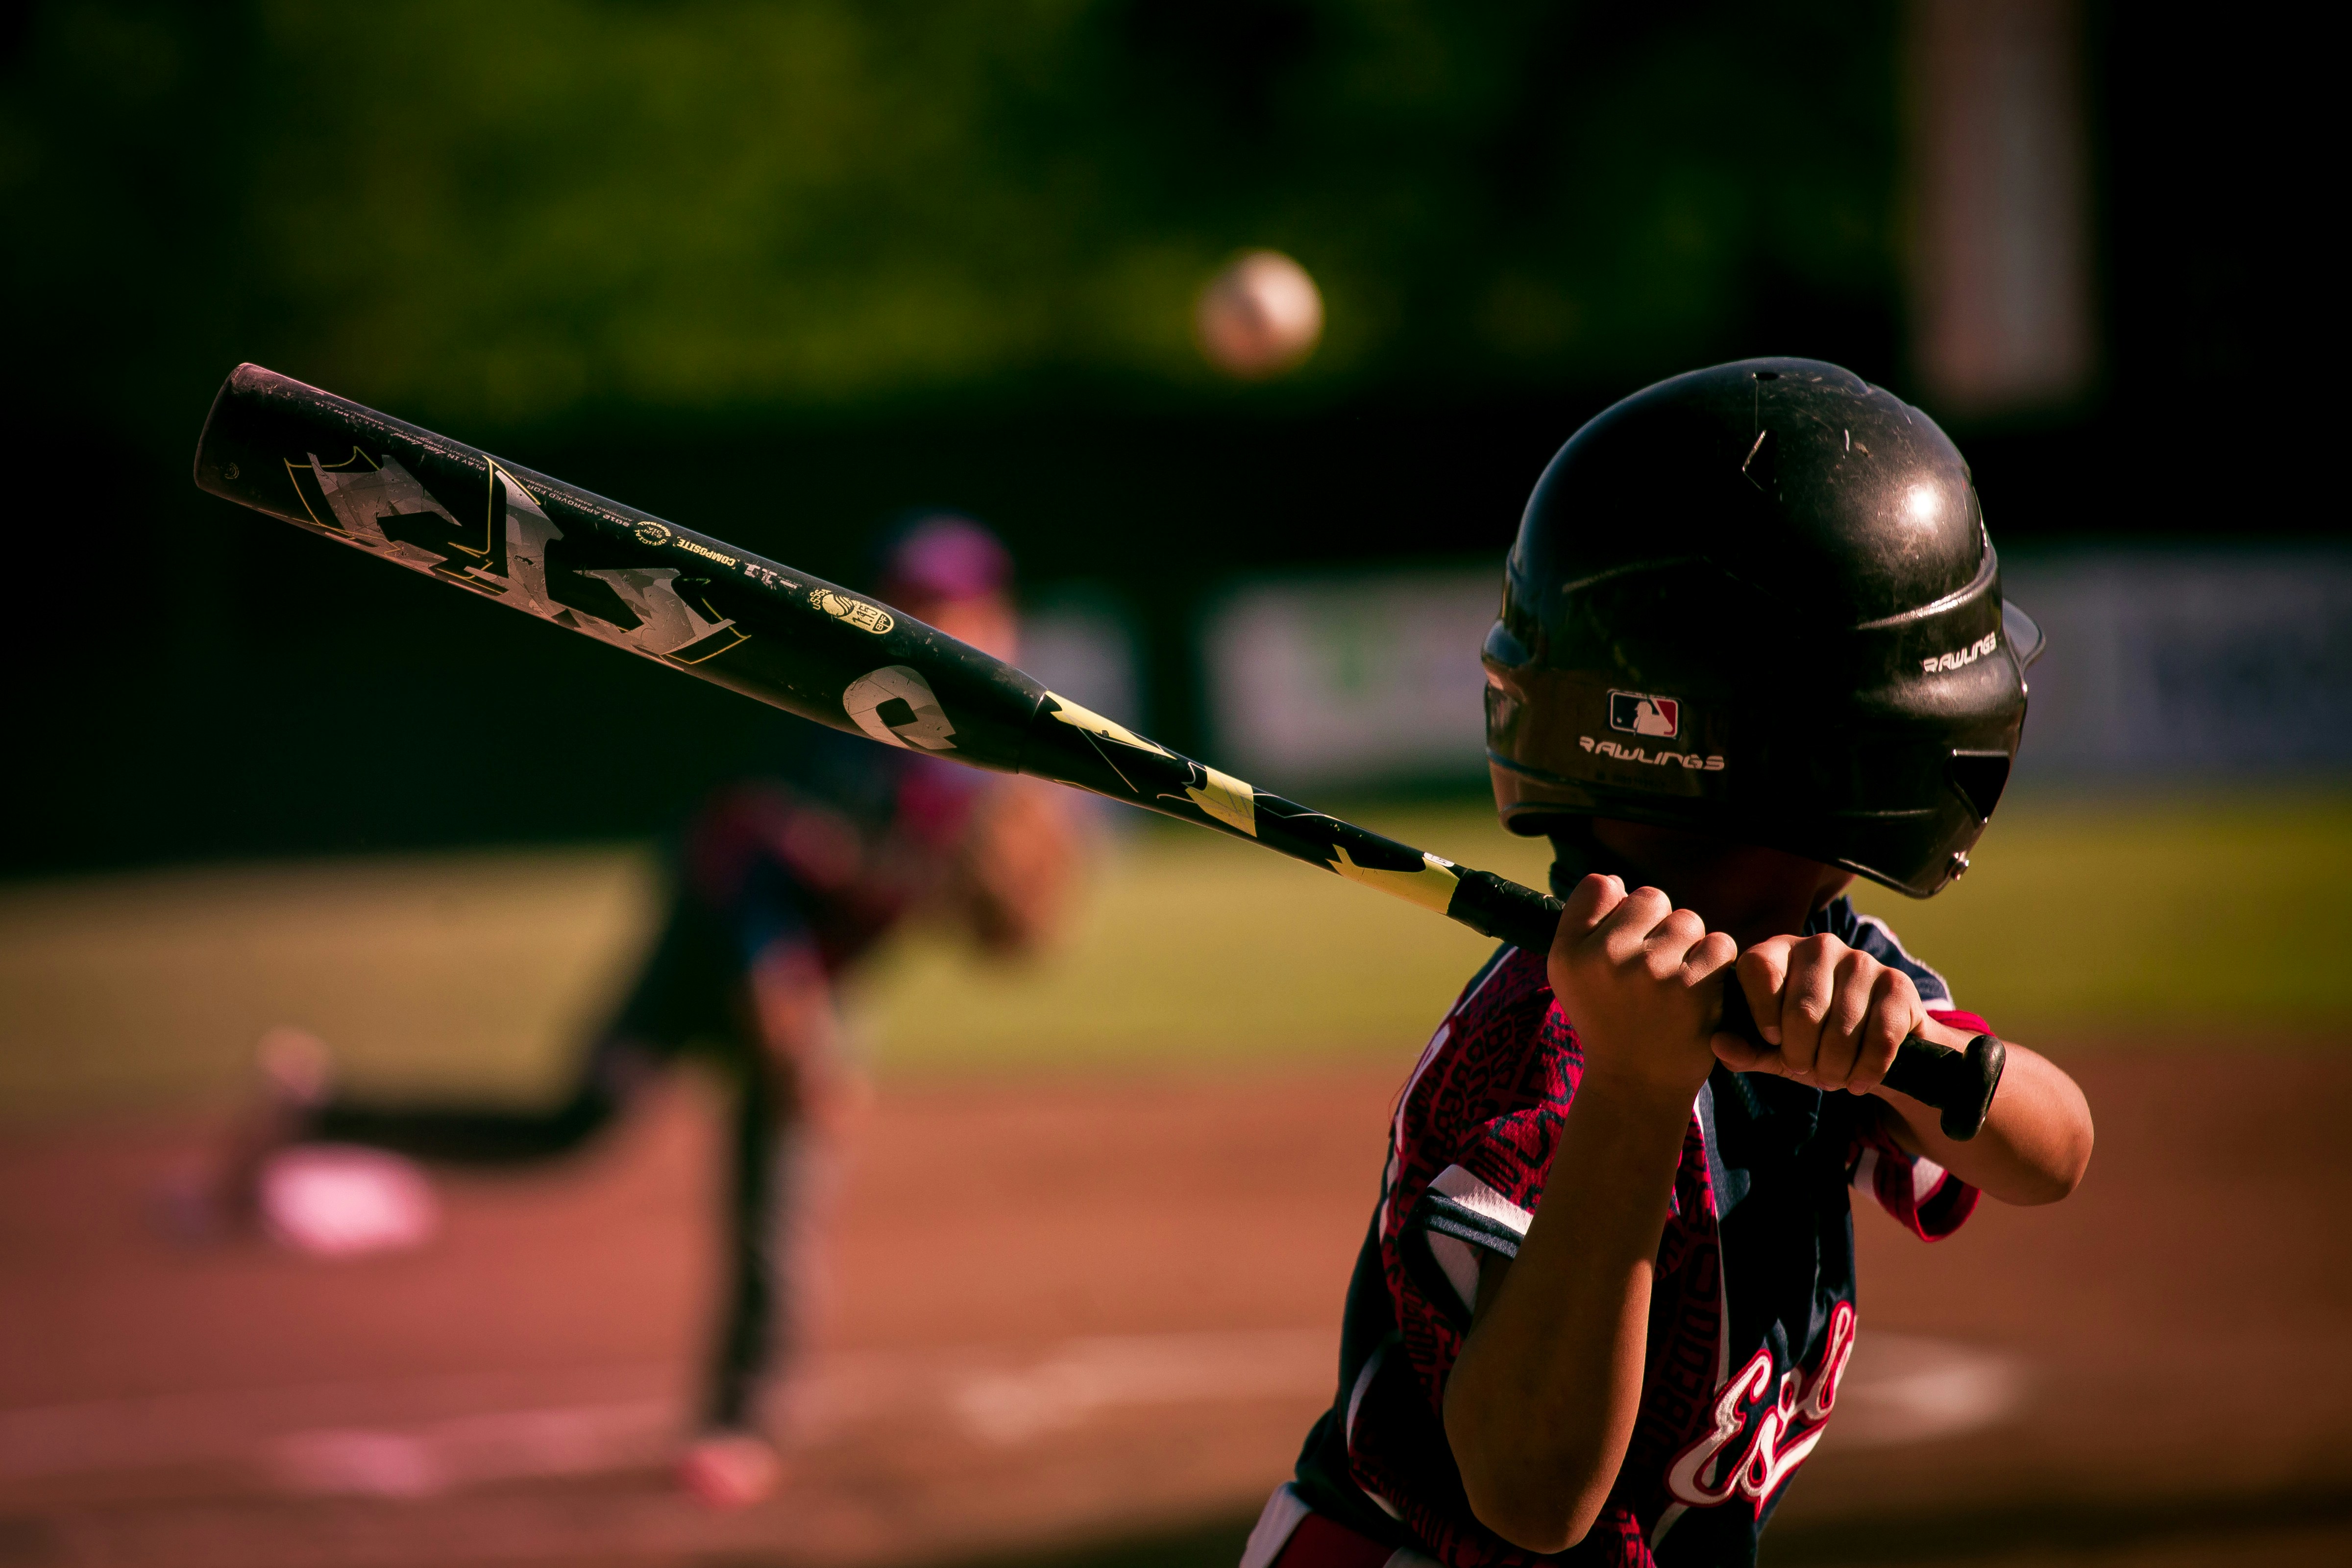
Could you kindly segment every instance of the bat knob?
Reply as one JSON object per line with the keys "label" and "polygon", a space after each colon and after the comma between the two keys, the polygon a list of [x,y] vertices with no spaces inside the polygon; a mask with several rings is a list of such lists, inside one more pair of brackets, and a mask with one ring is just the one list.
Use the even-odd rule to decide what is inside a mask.
{"label": "bat knob", "polygon": [[1988,1116],[2005,1067],[2005,1045],[1999,1037],[1989,1033],[1977,1036],[1962,1054],[1962,1068],[1957,1077],[1967,1091],[1966,1098],[1957,1097],[1944,1105],[1939,1121],[1943,1131],[1956,1141],[1968,1142],[1980,1131]]}
{"label": "bat knob", "polygon": [[1904,1041],[1884,1080],[1885,1086],[1938,1108],[1941,1131],[1956,1142],[1971,1141],[1983,1127],[2005,1066],[2005,1043],[1991,1034],[1977,1036],[1964,1051],[1934,1046],[1915,1036]]}

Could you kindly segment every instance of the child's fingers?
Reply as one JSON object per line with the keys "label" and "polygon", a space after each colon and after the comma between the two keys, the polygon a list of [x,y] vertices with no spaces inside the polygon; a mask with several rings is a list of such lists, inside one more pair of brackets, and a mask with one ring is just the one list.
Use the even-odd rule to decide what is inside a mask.
{"label": "child's fingers", "polygon": [[1717,1031],[1711,1038],[1711,1047],[1717,1058],[1734,1072],[1761,1071],[1784,1073],[1785,1067],[1777,1052],[1738,1035]]}
{"label": "child's fingers", "polygon": [[1601,919],[1588,940],[1597,942],[1610,963],[1622,965],[1644,955],[1654,933],[1675,911],[1671,901],[1662,890],[1652,887],[1643,887],[1629,892]]}
{"label": "child's fingers", "polygon": [[1736,975],[1763,1041],[1777,1047],[1780,1041],[1780,998],[1794,938],[1782,936],[1769,939],[1738,954]]}
{"label": "child's fingers", "polygon": [[1558,943],[1570,943],[1586,937],[1626,896],[1626,890],[1620,878],[1594,873],[1582,878],[1566,900],[1559,928]]}
{"label": "child's fingers", "polygon": [[1885,967],[1876,977],[1872,989],[1871,1004],[1857,1042],[1857,1058],[1846,1086],[1859,1093],[1877,1088],[1894,1061],[1901,1044],[1927,1019],[1911,978],[1899,971]]}
{"label": "child's fingers", "polygon": [[1815,1082],[1825,1089],[1844,1085],[1853,1071],[1858,1055],[1860,1037],[1872,1004],[1874,981],[1881,966],[1866,953],[1847,948],[1832,964],[1832,984],[1829,1005],[1819,1035],[1812,1073]]}
{"label": "child's fingers", "polygon": [[1698,942],[1685,953],[1683,964],[1686,980],[1696,984],[1734,966],[1740,956],[1737,942],[1727,931],[1706,931]]}
{"label": "child's fingers", "polygon": [[1703,920],[1693,910],[1670,908],[1642,940],[1642,963],[1651,978],[1663,981],[1684,975],[1692,955],[1709,937]]}
{"label": "child's fingers", "polygon": [[1844,950],[1843,942],[1834,944],[1834,952],[1820,939],[1806,939],[1792,946],[1779,1009],[1780,1053],[1793,1076],[1811,1076],[1817,1065],[1824,1026],[1830,1015],[1836,984],[1836,959]]}

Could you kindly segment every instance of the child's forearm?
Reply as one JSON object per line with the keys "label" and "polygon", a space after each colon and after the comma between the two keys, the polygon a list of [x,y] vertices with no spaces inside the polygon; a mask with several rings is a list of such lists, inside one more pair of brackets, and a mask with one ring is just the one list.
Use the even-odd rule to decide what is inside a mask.
{"label": "child's forearm", "polygon": [[[1982,1131],[1968,1142],[1954,1142],[1941,1132],[1937,1109],[1882,1086],[1874,1092],[1898,1113],[1902,1142],[2003,1203],[2024,1205],[2053,1203],[2068,1195],[2079,1182],[2090,1158],[2095,1135],[2086,1100],[2070,1077],[2035,1051],[2010,1043],[2000,1084]],[[1971,1037],[1967,1032],[1930,1022],[1920,1032],[1931,1043],[1964,1049]]]}
{"label": "child's forearm", "polygon": [[1546,1185],[1560,1201],[1540,1205],[1515,1261],[1493,1260],[1483,1273],[1473,1328],[1451,1373],[1443,1406],[1445,1428],[1474,1511],[1496,1533],[1531,1552],[1557,1552],[1580,1539],[1598,1515],[1622,1463],[1639,1405],[1653,1268],[1691,1110],[1688,1100],[1650,1086],[1596,1082],[1587,1077],[1569,1113]]}

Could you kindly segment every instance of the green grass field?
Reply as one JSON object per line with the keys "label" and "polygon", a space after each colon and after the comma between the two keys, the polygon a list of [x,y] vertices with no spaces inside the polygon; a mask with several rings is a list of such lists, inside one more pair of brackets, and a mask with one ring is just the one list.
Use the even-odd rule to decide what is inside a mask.
{"label": "green grass field", "polygon": [[[164,871],[0,888],[0,1104],[17,1119],[121,1106],[218,1100],[236,1093],[255,1037],[273,1024],[299,1024],[329,1038],[351,1079],[390,1092],[530,1096],[552,1086],[571,1048],[625,984],[651,913],[656,869],[643,850],[608,847]],[[1106,854],[1078,926],[1054,952],[1015,968],[989,967],[932,935],[903,941],[858,985],[855,1015],[879,1071],[892,1078],[1070,1069],[1231,1070],[1338,1057],[1407,1062],[1490,944],[1445,921],[1230,840],[1156,825]],[[2352,1038],[2352,996],[2341,981],[2352,933],[2352,798],[2337,793],[2085,802],[2046,798],[2011,802],[1962,884],[1928,904],[1869,889],[1859,896],[2007,1034],[2067,1050],[2196,1038],[2326,1041]],[[1529,881],[1541,879],[1548,848],[1506,837],[1475,807],[1365,808],[1360,820],[1437,852]]]}

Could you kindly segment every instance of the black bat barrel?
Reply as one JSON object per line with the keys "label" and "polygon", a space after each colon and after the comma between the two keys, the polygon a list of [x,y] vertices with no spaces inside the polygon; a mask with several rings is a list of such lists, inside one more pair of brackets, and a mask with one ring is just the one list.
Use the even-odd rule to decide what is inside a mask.
{"label": "black bat barrel", "polygon": [[547,477],[250,363],[233,372],[215,400],[195,455],[195,481],[202,489],[395,563],[822,723],[898,744],[952,751],[957,762],[1013,772],[1045,690],[1006,664],[847,589]]}

